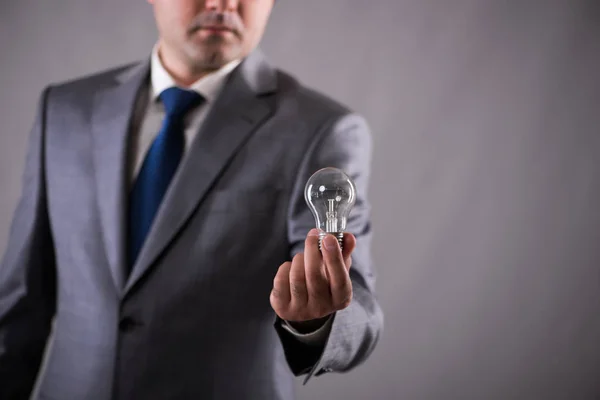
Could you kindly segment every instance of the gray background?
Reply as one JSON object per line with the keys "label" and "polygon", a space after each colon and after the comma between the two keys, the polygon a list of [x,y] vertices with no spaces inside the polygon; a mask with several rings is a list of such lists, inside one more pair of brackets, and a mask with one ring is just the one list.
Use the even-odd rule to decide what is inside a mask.
{"label": "gray background", "polygon": [[[299,399],[600,399],[600,80],[599,5],[598,1],[400,0],[279,0],[262,47],[272,60],[312,86],[338,98],[367,116],[374,131],[375,153],[371,195],[376,233],[374,255],[379,270],[379,296],[387,316],[383,341],[367,363],[347,375],[326,375],[299,389]],[[0,15],[0,250],[4,249],[10,218],[18,197],[26,139],[40,90],[48,83],[84,74],[147,56],[156,37],[150,8],[144,1],[101,0],[3,0]]]}

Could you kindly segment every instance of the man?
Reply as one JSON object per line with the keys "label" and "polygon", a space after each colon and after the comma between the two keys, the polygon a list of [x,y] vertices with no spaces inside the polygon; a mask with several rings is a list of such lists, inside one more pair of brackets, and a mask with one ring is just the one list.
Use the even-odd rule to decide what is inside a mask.
{"label": "man", "polygon": [[[14,218],[7,251],[0,270],[0,399],[26,399],[32,391],[51,329],[52,335],[35,397],[42,399],[293,399],[293,376],[306,374],[305,379],[331,371],[347,371],[365,360],[374,348],[382,328],[382,314],[373,293],[374,277],[370,259],[369,207],[366,198],[370,158],[370,137],[364,120],[334,102],[298,84],[293,78],[271,67],[256,50],[275,0],[151,0],[160,36],[150,60],[47,88],[42,95],[26,163],[22,196]],[[341,249],[334,235],[324,238],[321,252],[313,218],[303,199],[303,187],[312,173],[325,166],[343,168],[356,182],[358,196]]]}

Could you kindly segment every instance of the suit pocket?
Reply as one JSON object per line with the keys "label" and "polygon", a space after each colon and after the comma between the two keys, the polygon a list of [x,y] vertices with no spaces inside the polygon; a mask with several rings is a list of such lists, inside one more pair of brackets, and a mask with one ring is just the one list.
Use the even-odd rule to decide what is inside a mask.
{"label": "suit pocket", "polygon": [[[190,230],[195,238],[193,244],[187,246],[193,248],[191,256],[199,260],[210,260],[211,264],[220,265],[219,270],[223,273],[227,272],[227,266],[232,266],[235,276],[241,276],[235,268],[241,260],[256,259],[265,251],[272,251],[264,245],[264,241],[274,234],[279,238],[283,238],[283,232],[285,232],[287,204],[283,190],[269,188],[265,190],[252,189],[246,190],[237,188],[233,190],[215,190],[208,195],[200,208],[199,212],[190,224]],[[279,240],[270,239],[271,244]],[[249,267],[246,272],[253,271]]]}
{"label": "suit pocket", "polygon": [[211,193],[207,199],[206,206],[210,212],[256,213],[270,213],[281,207],[283,199],[281,195],[282,190],[278,188],[268,188],[264,189],[250,189],[242,190],[238,189],[234,190],[229,189],[223,190],[218,190]]}

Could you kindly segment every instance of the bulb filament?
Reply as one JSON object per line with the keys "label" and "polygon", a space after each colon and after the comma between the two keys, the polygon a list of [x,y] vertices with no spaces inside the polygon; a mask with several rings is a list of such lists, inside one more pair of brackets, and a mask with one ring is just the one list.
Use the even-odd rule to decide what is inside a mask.
{"label": "bulb filament", "polygon": [[328,199],[328,210],[326,214],[326,231],[329,232],[337,232],[338,230],[338,224],[337,213],[335,209],[335,199]]}

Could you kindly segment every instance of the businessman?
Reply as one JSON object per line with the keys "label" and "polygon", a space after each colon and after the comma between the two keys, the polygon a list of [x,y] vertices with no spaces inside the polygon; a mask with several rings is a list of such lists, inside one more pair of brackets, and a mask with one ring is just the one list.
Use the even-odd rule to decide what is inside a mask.
{"label": "businessman", "polygon": [[[148,0],[154,11],[159,37],[147,60],[45,88],[41,97],[27,155],[21,198],[13,219],[8,246],[0,267],[0,398],[69,400],[196,399],[293,399],[293,377],[304,375],[304,384],[314,375],[351,370],[370,355],[380,336],[383,319],[374,291],[374,273],[370,257],[371,226],[367,193],[371,155],[371,137],[364,120],[343,106],[301,85],[292,77],[268,64],[257,48],[275,0]],[[355,180],[358,195],[342,245],[331,234],[324,239],[320,250],[313,218],[303,198],[304,185],[313,172],[328,165],[343,169]]]}

